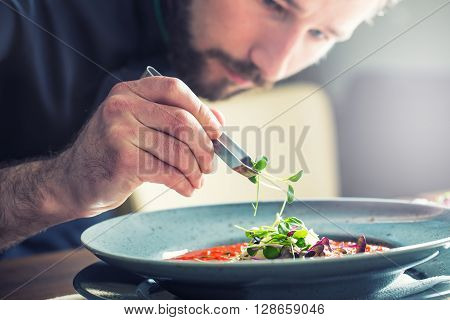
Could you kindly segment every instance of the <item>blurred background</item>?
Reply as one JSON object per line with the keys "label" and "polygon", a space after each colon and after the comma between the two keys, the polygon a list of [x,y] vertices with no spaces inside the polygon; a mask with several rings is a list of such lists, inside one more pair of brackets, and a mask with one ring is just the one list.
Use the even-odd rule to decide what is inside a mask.
{"label": "blurred background", "polygon": [[[382,17],[375,19],[373,25],[362,25],[350,40],[335,47],[326,59],[293,78],[289,82],[303,81],[323,84],[361,60],[365,60],[331,83],[324,89],[330,99],[336,126],[341,196],[394,197],[412,195],[450,188],[450,6],[445,7],[411,29],[405,31],[448,1],[438,0],[404,0]],[[383,47],[387,43],[397,36],[395,40]],[[375,51],[369,58],[363,59]]]}

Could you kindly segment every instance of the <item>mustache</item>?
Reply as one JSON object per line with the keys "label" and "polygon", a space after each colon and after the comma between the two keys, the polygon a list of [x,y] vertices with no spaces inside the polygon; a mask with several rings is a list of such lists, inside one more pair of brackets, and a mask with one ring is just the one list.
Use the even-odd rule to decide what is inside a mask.
{"label": "mustache", "polygon": [[209,49],[204,52],[204,56],[207,58],[213,58],[219,60],[226,67],[243,78],[252,82],[259,87],[270,88],[273,84],[265,79],[259,69],[255,64],[250,61],[242,61],[235,59],[222,50],[218,49]]}

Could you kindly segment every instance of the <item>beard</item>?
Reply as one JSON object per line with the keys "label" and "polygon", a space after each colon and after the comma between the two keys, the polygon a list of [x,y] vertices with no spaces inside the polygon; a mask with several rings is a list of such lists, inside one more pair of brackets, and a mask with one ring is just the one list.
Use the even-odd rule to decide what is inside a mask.
{"label": "beard", "polygon": [[271,87],[270,83],[264,80],[258,67],[250,61],[244,61],[233,58],[230,54],[219,48],[212,48],[202,51],[197,50],[193,45],[193,37],[190,30],[190,23],[192,15],[191,10],[191,6],[192,0],[185,0],[181,1],[168,1],[166,24],[170,36],[169,43],[169,59],[178,77],[186,83],[195,94],[202,97],[213,101],[228,98],[249,89],[239,89],[231,90],[236,85],[226,77],[215,80],[208,80],[208,60],[215,60],[227,69],[238,75],[243,79],[251,81],[255,87]]}

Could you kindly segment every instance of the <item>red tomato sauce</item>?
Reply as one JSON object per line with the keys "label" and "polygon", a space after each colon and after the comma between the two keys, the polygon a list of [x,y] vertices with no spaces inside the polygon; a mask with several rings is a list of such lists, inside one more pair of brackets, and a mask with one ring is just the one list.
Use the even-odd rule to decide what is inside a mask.
{"label": "red tomato sauce", "polygon": [[[228,261],[234,258],[240,254],[243,248],[247,247],[247,243],[238,243],[236,244],[219,246],[203,249],[191,251],[187,253],[171,259],[172,260],[188,260],[211,261]],[[345,255],[356,254],[356,243],[345,241],[338,241],[330,240],[330,244],[334,252],[329,252],[324,256],[333,257],[337,257]],[[388,248],[380,245],[367,244],[365,250],[366,253],[381,252],[388,250]],[[345,254],[336,250],[338,248],[345,250]]]}
{"label": "red tomato sauce", "polygon": [[213,261],[227,261],[235,257],[241,253],[241,249],[247,245],[247,243],[237,243],[239,244],[226,245],[197,250],[191,251],[187,253],[177,257],[173,258],[173,260],[190,260]]}

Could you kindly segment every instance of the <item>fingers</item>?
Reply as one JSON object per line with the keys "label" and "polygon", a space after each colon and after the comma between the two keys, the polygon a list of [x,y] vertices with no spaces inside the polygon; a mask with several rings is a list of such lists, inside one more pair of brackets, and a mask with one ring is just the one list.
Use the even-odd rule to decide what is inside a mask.
{"label": "fingers", "polygon": [[[121,131],[127,136],[139,154],[138,175],[139,180],[163,184],[186,196],[190,196],[195,189],[203,186],[203,178],[202,173],[209,173],[213,171],[214,148],[211,140],[216,139],[221,135],[221,124],[224,118],[219,111],[212,111],[181,81],[174,78],[160,77],[154,77],[128,82],[123,82],[116,85],[111,91],[103,106],[101,115],[104,123],[110,126],[121,122],[120,127],[127,127]],[[129,114],[136,123],[124,126],[124,114]],[[118,135],[117,140],[123,140],[124,136]]]}
{"label": "fingers", "polygon": [[133,139],[132,143],[139,148],[150,153],[158,159],[175,168],[183,174],[189,181],[194,188],[200,188],[203,183],[202,173],[198,163],[191,149],[183,142],[163,132],[146,127],[136,121],[136,125],[138,128],[138,136]]}
{"label": "fingers", "polygon": [[143,150],[139,149],[139,161],[140,165],[138,177],[144,182],[149,182],[163,184],[184,196],[189,197],[193,194],[194,188],[185,176],[177,169],[161,161],[151,154]]}
{"label": "fingers", "polygon": [[134,94],[146,100],[165,105],[177,107],[185,110],[195,117],[211,139],[217,139],[221,134],[221,125],[211,110],[190,90],[188,86],[178,79],[167,77],[150,77],[135,81],[127,82],[117,85],[115,90],[129,90]]}
{"label": "fingers", "polygon": [[132,102],[132,112],[136,119],[143,125],[149,128],[166,133],[185,144],[196,158],[198,165],[203,173],[210,173],[213,169],[212,163],[214,156],[214,150],[212,142],[200,124],[194,116],[183,109],[149,102],[138,97]]}
{"label": "fingers", "polygon": [[221,112],[216,108],[211,107],[210,109],[211,111],[219,122],[223,126],[225,122],[225,117],[222,112]]}

